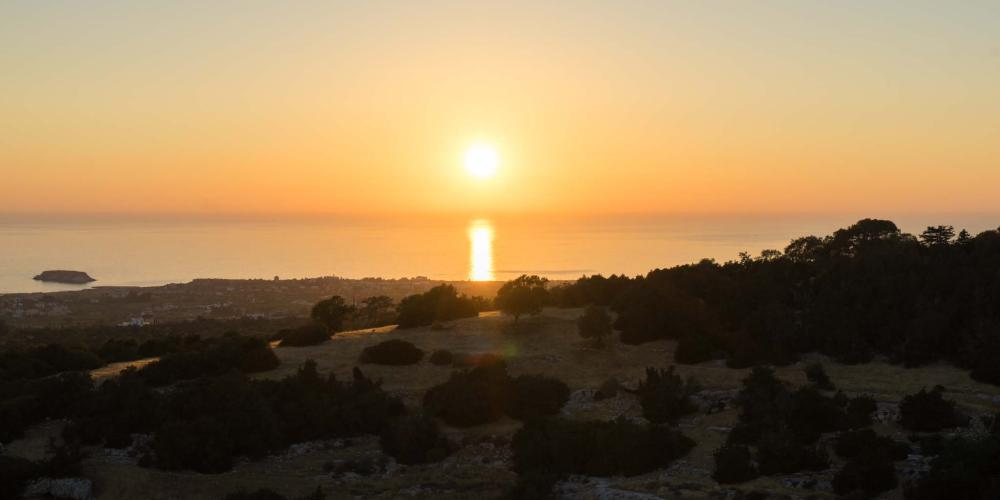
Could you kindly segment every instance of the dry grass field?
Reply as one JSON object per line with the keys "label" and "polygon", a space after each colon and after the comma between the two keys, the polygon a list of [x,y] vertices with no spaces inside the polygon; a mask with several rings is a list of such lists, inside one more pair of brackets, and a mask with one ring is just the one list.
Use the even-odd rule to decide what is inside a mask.
{"label": "dry grass field", "polygon": [[[439,348],[458,353],[493,353],[506,357],[511,375],[538,373],[563,379],[574,392],[563,413],[574,418],[605,419],[641,416],[641,409],[635,396],[621,392],[614,398],[594,402],[591,393],[612,376],[627,386],[634,386],[647,366],[664,367],[671,364],[675,342],[663,341],[634,346],[613,343],[605,349],[595,349],[577,335],[575,320],[581,311],[552,309],[514,325],[511,319],[491,313],[439,327],[402,330],[390,328],[342,333],[319,346],[276,348],[283,365],[258,377],[277,378],[287,376],[307,359],[315,360],[322,372],[333,371],[338,378],[349,378],[355,365],[382,383],[385,389],[402,397],[410,410],[418,411],[423,393],[430,387],[447,379],[452,368],[431,365],[426,359],[415,365],[398,367],[357,364],[361,349],[387,339],[407,339],[429,354]],[[324,473],[325,463],[354,459],[379,459],[378,439],[369,437],[342,442],[310,443],[261,461],[240,463],[232,472],[216,475],[159,471],[135,466],[135,458],[96,449],[85,462],[85,473],[94,479],[99,499],[218,499],[235,490],[268,487],[289,496],[302,495],[321,485],[330,498],[496,498],[516,477],[509,469],[509,449],[505,444],[521,423],[507,419],[492,424],[468,429],[446,429],[451,438],[464,447],[443,463],[418,466],[389,466],[389,470],[367,476]],[[748,484],[720,488],[710,477],[713,466],[712,453],[724,442],[727,430],[737,421],[737,410],[731,407],[709,414],[701,412],[680,422],[681,429],[698,443],[692,452],[669,469],[630,478],[591,479],[575,478],[561,488],[565,496],[579,498],[725,498],[735,490],[762,490],[794,497],[833,498],[822,482],[830,479],[832,471],[800,476],[804,486],[786,477],[761,478]],[[921,388],[942,384],[966,412],[974,414],[1000,410],[1000,388],[972,381],[966,372],[942,364],[910,370],[880,362],[854,366],[840,365],[813,355],[808,360],[822,360],[833,383],[850,395],[868,393],[889,413],[902,397]],[[720,361],[677,367],[678,373],[698,379],[706,394],[725,398],[737,389],[748,370],[727,369]],[[21,454],[38,453],[39,443],[54,433],[52,425],[37,427],[30,438],[11,445],[9,452]],[[776,370],[779,377],[793,385],[804,385],[803,362]],[[878,424],[875,430],[903,439],[906,433],[893,423]],[[114,372],[106,369],[94,375],[107,376]],[[886,498],[900,498],[898,490]]]}

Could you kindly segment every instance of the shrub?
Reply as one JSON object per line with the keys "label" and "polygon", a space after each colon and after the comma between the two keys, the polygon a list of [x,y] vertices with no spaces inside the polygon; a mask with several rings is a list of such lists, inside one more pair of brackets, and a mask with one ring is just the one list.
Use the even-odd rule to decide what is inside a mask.
{"label": "shrub", "polygon": [[929,392],[923,389],[917,393],[904,397],[900,404],[900,425],[909,430],[920,432],[934,432],[946,428],[950,428],[959,425],[959,420],[955,408],[955,403],[942,397],[944,390],[943,386],[936,386]]}
{"label": "shrub", "polygon": [[675,362],[681,364],[695,364],[711,360],[715,349],[713,342],[706,336],[701,334],[687,334],[680,337],[674,356]]}
{"label": "shrub", "polygon": [[41,472],[41,467],[37,464],[22,458],[3,455],[0,455],[0,499],[15,499],[21,497],[21,492],[28,482],[38,476]]}
{"label": "shrub", "polygon": [[926,476],[918,480],[906,490],[906,498],[910,500],[933,500],[945,498],[966,500],[995,499],[1000,493],[1000,436],[994,434],[981,439],[953,439],[944,443],[940,455],[932,461],[930,470]]}
{"label": "shrub", "polygon": [[424,352],[409,342],[397,339],[393,339],[379,343],[373,346],[366,347],[361,353],[360,362],[365,363],[388,365],[407,365],[419,362],[424,357]]}
{"label": "shrub", "polygon": [[437,321],[449,321],[461,318],[476,317],[481,307],[485,305],[474,298],[470,298],[464,295],[460,296],[452,285],[439,285],[422,294],[413,295],[406,297],[399,303],[397,323],[401,329],[423,326],[428,326]]}
{"label": "shrub", "polygon": [[314,322],[325,328],[327,333],[340,331],[345,320],[353,314],[356,310],[354,306],[346,304],[345,300],[339,296],[332,296],[331,298],[323,300],[315,304],[310,312],[310,316]]}
{"label": "shrub", "polygon": [[428,360],[433,364],[438,366],[451,365],[454,361],[455,356],[450,351],[446,350],[435,350],[431,355]]}
{"label": "shrub", "polygon": [[612,324],[611,317],[605,307],[592,305],[585,308],[584,313],[577,321],[578,332],[580,336],[586,339],[593,339],[595,346],[603,347],[605,338],[611,335],[612,331]]}
{"label": "shrub", "polygon": [[712,477],[718,482],[722,484],[742,483],[758,477],[759,473],[753,462],[750,451],[747,446],[732,444],[725,444],[714,453],[715,471]]}
{"label": "shrub", "polygon": [[471,370],[454,372],[446,382],[430,388],[425,394],[423,401],[424,409],[429,415],[440,418],[449,425],[464,427],[482,424],[494,421],[501,417],[509,407],[512,395],[512,387],[504,363],[477,367]]}
{"label": "shrub", "polygon": [[898,483],[894,464],[885,451],[880,449],[874,449],[865,451],[850,459],[835,475],[832,481],[833,491],[839,495],[860,491],[869,496],[873,496],[896,487]]}
{"label": "shrub", "polygon": [[516,377],[513,381],[513,396],[507,413],[512,417],[522,420],[526,420],[543,416],[550,416],[558,413],[568,400],[570,392],[569,387],[563,382],[557,379],[540,375],[524,375]]}
{"label": "shrub", "polygon": [[647,367],[645,380],[640,381],[637,391],[643,410],[643,416],[652,423],[662,423],[675,421],[680,417],[694,412],[698,409],[689,397],[700,390],[698,384],[692,378],[685,381],[675,374],[672,365],[667,371]]}
{"label": "shrub", "polygon": [[885,452],[887,456],[893,460],[901,460],[906,458],[910,451],[909,445],[897,442],[888,437],[878,435],[870,429],[841,432],[836,439],[834,449],[837,455],[843,458],[852,458],[866,452],[873,451]]}
{"label": "shrub", "polygon": [[865,395],[861,395],[850,399],[847,403],[846,408],[846,428],[853,429],[870,426],[872,422],[872,415],[877,409],[877,405],[875,401],[871,396]]}
{"label": "shrub", "polygon": [[186,350],[165,355],[157,361],[144,366],[139,372],[140,376],[152,386],[163,386],[182,380],[187,380],[205,376],[218,376],[233,370],[238,370],[244,373],[255,373],[272,369],[281,364],[268,343],[262,339],[237,335],[229,335],[220,338],[200,342]]}
{"label": "shrub", "polygon": [[494,303],[503,313],[514,316],[515,322],[524,314],[536,315],[540,313],[548,298],[546,287],[549,281],[544,277],[523,275],[515,279],[507,282],[498,290]]}
{"label": "shrub", "polygon": [[277,335],[280,339],[279,345],[283,347],[288,346],[299,347],[316,345],[330,340],[330,330],[324,326],[314,322],[294,328],[283,330]]}
{"label": "shrub", "polygon": [[138,343],[133,339],[109,339],[98,349],[97,353],[105,362],[121,362],[134,360],[138,358]]}
{"label": "shrub", "polygon": [[786,429],[766,432],[760,437],[757,446],[757,459],[760,473],[764,475],[783,474],[793,473],[805,470],[821,470],[828,466],[828,458],[824,452],[812,445],[806,445],[800,444],[793,433]]}
{"label": "shrub", "polygon": [[819,389],[829,391],[835,390],[835,386],[829,378],[825,371],[824,366],[820,363],[817,362],[808,364],[805,368],[805,373],[808,381],[813,384]]}
{"label": "shrub", "polygon": [[552,498],[552,490],[559,479],[559,475],[543,471],[525,473],[519,474],[518,479],[514,486],[504,494],[503,500],[547,500]]}
{"label": "shrub", "polygon": [[601,476],[625,475],[632,476],[668,466],[674,460],[685,455],[694,446],[694,442],[679,432],[662,426],[636,424],[623,419],[609,422],[601,421],[581,421],[558,418],[529,420],[523,428],[516,433],[512,441],[515,469],[520,475],[545,472],[559,475],[574,474]]}
{"label": "shrub", "polygon": [[381,447],[384,452],[404,464],[416,464],[437,462],[445,458],[449,453],[449,444],[447,440],[441,433],[433,420],[424,416],[407,416],[395,420],[382,432],[380,440]]}

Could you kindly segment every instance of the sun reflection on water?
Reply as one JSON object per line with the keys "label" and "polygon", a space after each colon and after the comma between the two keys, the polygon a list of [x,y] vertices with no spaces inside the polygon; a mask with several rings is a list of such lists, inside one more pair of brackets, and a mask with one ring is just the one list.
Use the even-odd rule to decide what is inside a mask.
{"label": "sun reflection on water", "polygon": [[490,281],[494,280],[493,260],[493,253],[492,249],[494,234],[493,228],[490,222],[484,219],[474,220],[470,225],[468,231],[470,242],[470,260],[469,279],[473,281]]}

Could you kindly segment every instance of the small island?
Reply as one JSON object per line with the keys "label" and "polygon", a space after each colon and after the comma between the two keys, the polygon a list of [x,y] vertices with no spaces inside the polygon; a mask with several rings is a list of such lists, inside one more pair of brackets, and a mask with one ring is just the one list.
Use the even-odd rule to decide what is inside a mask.
{"label": "small island", "polygon": [[32,279],[45,282],[51,282],[67,284],[85,284],[97,281],[85,272],[65,270],[46,270]]}

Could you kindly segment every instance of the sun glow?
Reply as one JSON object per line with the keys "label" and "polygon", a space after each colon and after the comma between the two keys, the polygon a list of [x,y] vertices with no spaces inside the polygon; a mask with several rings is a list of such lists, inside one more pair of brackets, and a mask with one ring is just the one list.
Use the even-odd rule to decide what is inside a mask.
{"label": "sun glow", "polygon": [[472,176],[481,179],[487,179],[495,176],[499,163],[499,157],[496,151],[491,145],[483,143],[472,144],[466,151],[464,158],[464,165],[468,173]]}
{"label": "sun glow", "polygon": [[470,260],[469,279],[472,281],[490,281],[494,280],[492,245],[494,236],[493,229],[489,221],[481,219],[472,222],[469,228],[470,250]]}

